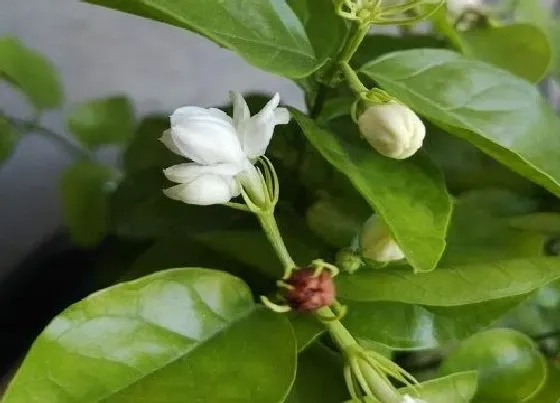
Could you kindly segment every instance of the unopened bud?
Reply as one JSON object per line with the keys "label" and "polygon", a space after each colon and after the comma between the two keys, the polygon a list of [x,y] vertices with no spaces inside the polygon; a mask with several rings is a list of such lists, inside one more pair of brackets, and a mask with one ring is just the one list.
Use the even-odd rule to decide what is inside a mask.
{"label": "unopened bud", "polygon": [[422,145],[426,130],[423,123],[416,113],[406,106],[395,102],[371,105],[359,116],[358,123],[361,133],[371,146],[375,148],[379,153],[385,156],[397,159],[404,159],[413,155]]}
{"label": "unopened bud", "polygon": [[359,244],[362,255],[367,258],[375,261],[386,262],[404,259],[405,255],[393,238],[392,235],[387,226],[377,215],[373,215],[364,225],[360,237]]}
{"label": "unopened bud", "polygon": [[351,274],[357,271],[364,264],[360,256],[350,248],[344,248],[337,252],[335,261],[337,266],[344,271]]}
{"label": "unopened bud", "polygon": [[305,312],[313,311],[323,307],[332,305],[335,300],[335,287],[330,271],[326,270],[321,271],[318,275],[315,275],[315,267],[306,267],[296,271],[284,282],[293,287],[286,292],[285,298],[288,305],[296,311]]}

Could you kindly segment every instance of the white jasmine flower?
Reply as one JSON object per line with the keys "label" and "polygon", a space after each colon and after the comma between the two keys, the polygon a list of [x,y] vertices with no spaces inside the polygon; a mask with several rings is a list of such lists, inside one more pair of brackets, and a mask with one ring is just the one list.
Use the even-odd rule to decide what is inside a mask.
{"label": "white jasmine flower", "polygon": [[233,107],[233,117],[218,109],[212,108],[207,109],[193,106],[178,108],[171,116],[171,128],[165,131],[161,140],[170,150],[193,161],[166,168],[163,173],[169,180],[180,184],[163,190],[168,197],[191,204],[205,205],[225,203],[241,193],[241,185],[255,200],[263,202],[266,198],[262,177],[253,164],[259,157],[264,155],[276,125],[289,123],[289,111],[285,108],[279,108],[279,93],[275,95],[260,112],[251,117],[247,104],[239,92],[231,92]]}
{"label": "white jasmine flower", "polygon": [[362,229],[359,239],[359,247],[362,255],[367,258],[375,261],[386,262],[404,259],[405,255],[393,238],[386,224],[378,216],[374,214],[367,220]]}
{"label": "white jasmine flower", "polygon": [[481,10],[484,6],[484,0],[447,0],[447,8],[449,13],[453,15],[458,16],[469,10]]}
{"label": "white jasmine flower", "polygon": [[412,398],[411,396],[407,395],[405,395],[402,400],[402,403],[427,403],[426,401],[418,399]]}
{"label": "white jasmine flower", "polygon": [[373,147],[381,154],[388,157],[399,159],[407,158],[413,155],[422,145],[425,134],[425,126],[418,116],[411,109],[404,105],[394,102],[389,103],[373,105],[367,108],[359,117],[358,122],[361,133],[369,143]]}

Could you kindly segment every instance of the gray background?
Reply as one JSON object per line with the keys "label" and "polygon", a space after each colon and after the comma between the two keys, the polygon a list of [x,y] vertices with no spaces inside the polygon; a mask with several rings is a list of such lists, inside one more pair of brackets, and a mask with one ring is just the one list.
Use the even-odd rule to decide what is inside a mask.
{"label": "gray background", "polygon": [[[177,28],[95,6],[80,3],[76,0],[0,0],[0,34],[14,34],[26,44],[47,56],[59,71],[65,88],[65,110],[56,110],[45,115],[42,125],[61,132],[65,131],[64,115],[73,103],[91,98],[123,93],[134,101],[138,115],[151,111],[169,113],[179,106],[193,104],[205,106],[223,103],[230,89],[245,91],[252,90],[279,91],[284,102],[303,106],[301,91],[290,81],[267,74],[250,66],[237,56],[199,36]],[[61,214],[57,181],[61,170],[71,162],[71,156],[48,140],[37,136],[28,136],[21,141],[12,157],[0,170],[0,279],[31,250],[60,226]],[[0,107],[10,115],[24,117],[29,111],[23,98],[7,86],[0,85]],[[104,152],[103,156],[106,161],[115,161],[115,152]]]}

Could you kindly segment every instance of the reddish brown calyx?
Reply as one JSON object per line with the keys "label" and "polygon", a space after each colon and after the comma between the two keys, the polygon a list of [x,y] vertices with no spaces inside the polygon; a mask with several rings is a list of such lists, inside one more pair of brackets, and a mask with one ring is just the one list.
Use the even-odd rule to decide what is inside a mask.
{"label": "reddish brown calyx", "polygon": [[300,312],[307,312],[314,311],[322,307],[329,306],[335,302],[335,288],[332,276],[330,271],[324,270],[318,273],[315,267],[310,266],[295,271],[284,283],[290,286],[285,295],[286,303],[293,309]]}

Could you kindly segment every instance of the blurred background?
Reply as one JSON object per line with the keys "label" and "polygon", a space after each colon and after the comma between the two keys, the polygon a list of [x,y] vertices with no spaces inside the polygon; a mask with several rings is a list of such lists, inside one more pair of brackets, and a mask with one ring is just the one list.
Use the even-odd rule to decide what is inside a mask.
{"label": "blurred background", "polygon": [[[285,102],[303,107],[301,91],[289,81],[268,74],[250,66],[239,57],[196,35],[177,28],[95,6],[80,3],[76,0],[0,0],[0,35],[11,34],[17,37],[27,46],[41,53],[50,60],[58,71],[65,90],[65,109],[47,113],[43,120],[43,125],[58,132],[66,132],[64,117],[74,103],[97,97],[123,93],[133,101],[137,116],[154,111],[169,114],[177,107],[190,104],[205,106],[224,104],[230,89],[244,91],[256,90],[280,93]],[[18,145],[16,151],[0,170],[0,280],[30,252],[59,228],[61,223],[61,206],[59,198],[58,180],[60,173],[71,161],[70,156],[53,142],[38,136],[26,136]],[[29,116],[30,111],[23,97],[0,81],[0,106],[9,115],[19,117]],[[116,150],[103,150],[103,159],[108,163],[116,160]]]}

